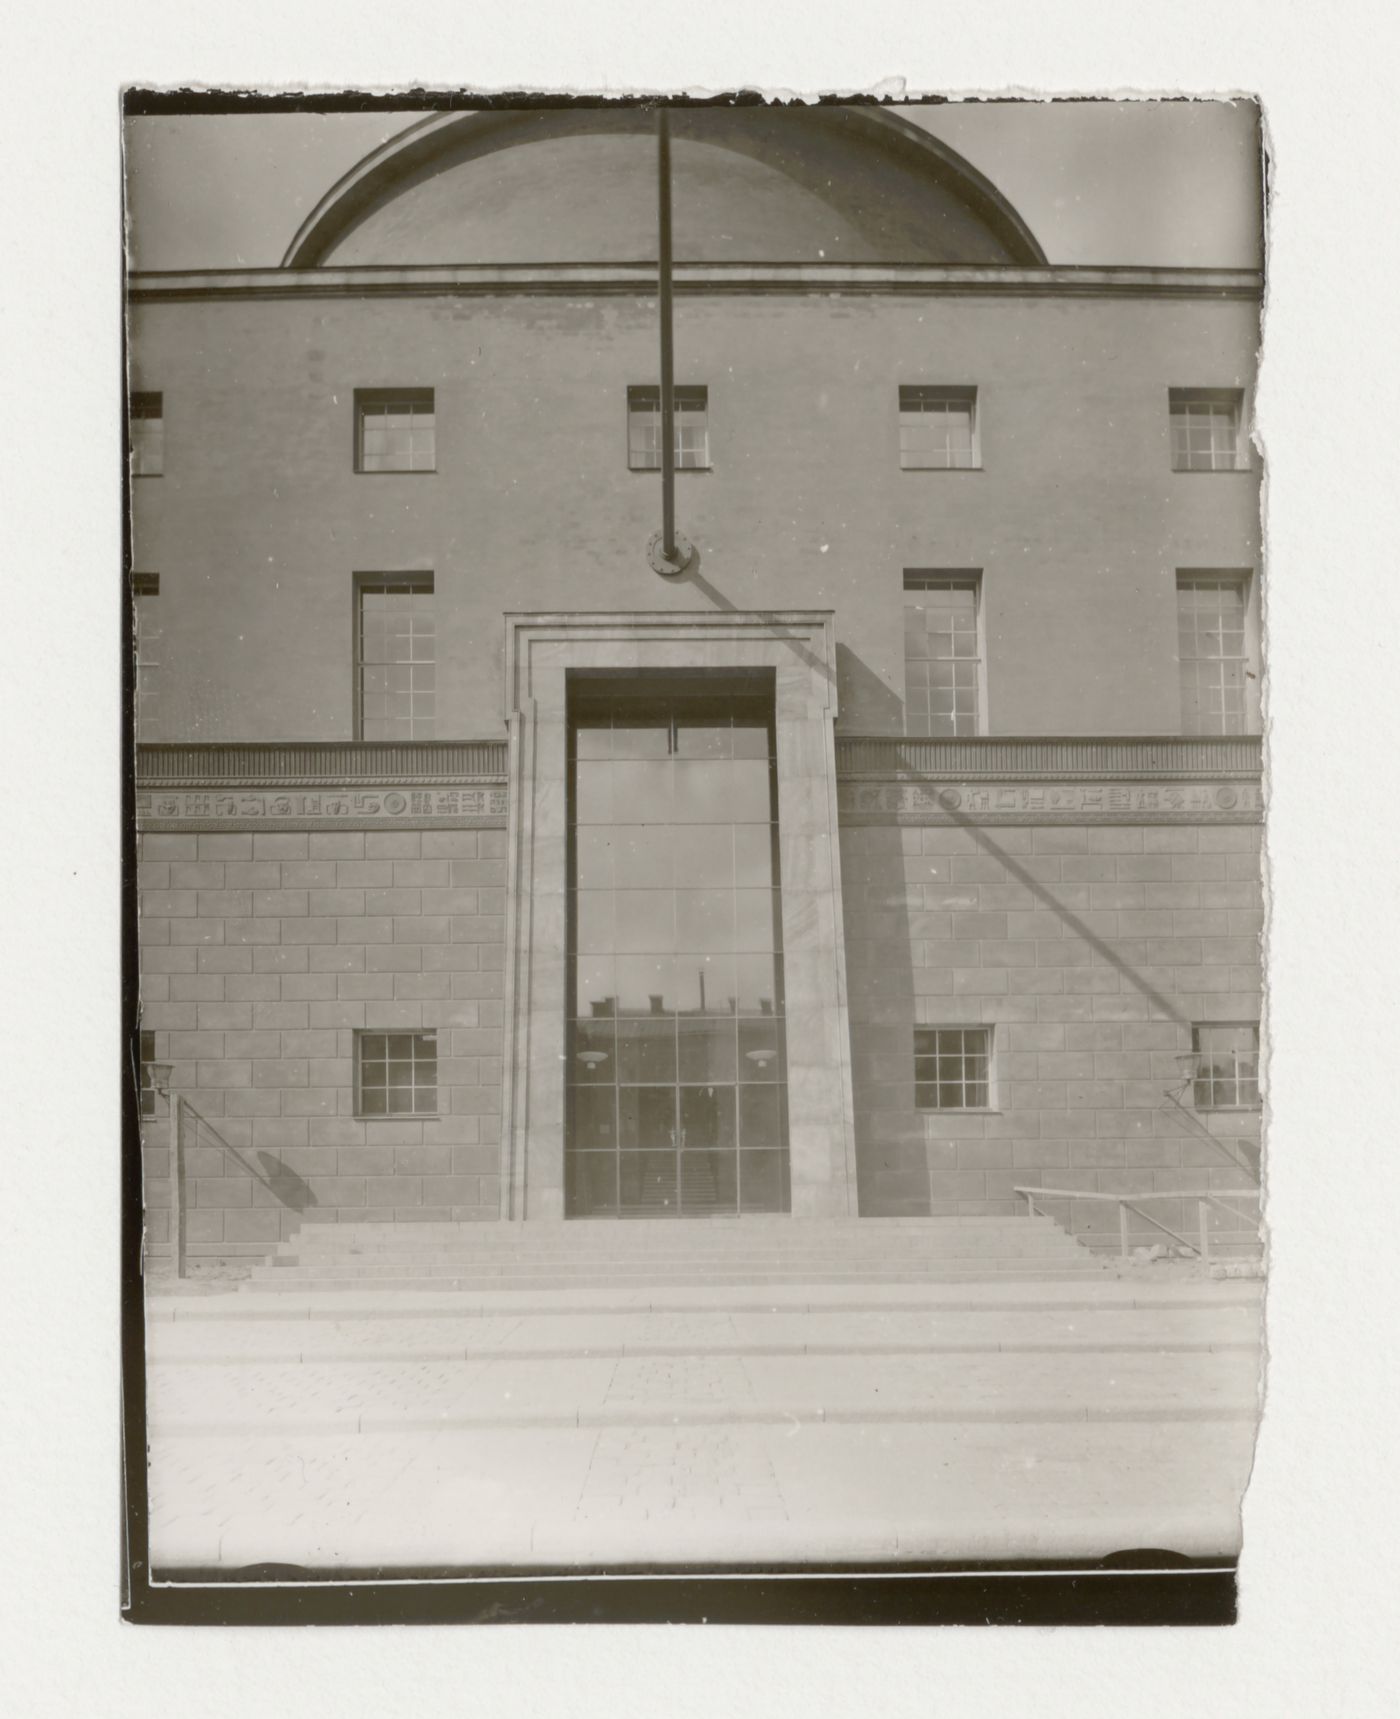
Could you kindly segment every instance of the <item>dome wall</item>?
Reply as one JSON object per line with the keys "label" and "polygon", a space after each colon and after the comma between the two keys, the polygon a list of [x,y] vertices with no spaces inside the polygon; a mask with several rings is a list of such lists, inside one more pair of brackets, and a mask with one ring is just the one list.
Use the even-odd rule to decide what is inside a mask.
{"label": "dome wall", "polygon": [[[947,147],[890,115],[856,108],[676,109],[671,124],[675,256],[693,262],[819,262],[1007,265],[1044,263],[1034,239],[999,193]],[[644,109],[576,109],[435,117],[394,140],[333,189],[303,227],[285,259],[290,266],[372,266],[649,261],[656,253],[656,160],[654,115]]]}

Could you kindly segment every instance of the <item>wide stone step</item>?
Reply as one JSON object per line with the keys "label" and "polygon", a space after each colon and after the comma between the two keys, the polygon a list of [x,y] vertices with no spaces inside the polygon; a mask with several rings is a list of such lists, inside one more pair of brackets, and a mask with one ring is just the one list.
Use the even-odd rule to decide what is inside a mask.
{"label": "wide stone step", "polygon": [[585,1224],[533,1224],[380,1222],[304,1223],[294,1240],[304,1246],[379,1245],[409,1240],[415,1246],[450,1244],[513,1252],[532,1247],[563,1247],[573,1251],[691,1247],[720,1249],[731,1246],[812,1249],[852,1246],[881,1251],[914,1251],[950,1238],[1047,1235],[1069,1239],[1066,1230],[1048,1220],[991,1218],[971,1220],[923,1220],[920,1228],[887,1228],[879,1221],[849,1223],[836,1227],[784,1221],[781,1225],[730,1221],[640,1220]]}
{"label": "wide stone step", "polygon": [[[1098,1299],[1108,1286],[1095,1283],[1095,1304],[1060,1306],[1044,1294],[1032,1305],[1008,1306],[987,1298],[952,1306],[784,1306],[689,1306],[684,1312],[588,1308],[577,1298],[553,1307],[455,1308],[444,1302],[412,1319],[402,1297],[391,1307],[366,1303],[363,1294],[333,1319],[255,1319],[248,1301],[243,1319],[229,1318],[236,1308],[207,1306],[205,1318],[150,1319],[147,1331],[147,1364],[234,1365],[298,1362],[352,1366],[371,1362],[442,1361],[624,1357],[1027,1353],[1183,1353],[1257,1350],[1260,1338],[1259,1301],[1218,1299],[1186,1305],[1139,1305]],[[291,1310],[292,1298],[281,1297],[278,1312]]]}
{"label": "wide stone step", "polygon": [[253,1282],[316,1281],[331,1278],[393,1283],[403,1279],[470,1280],[474,1282],[508,1284],[522,1278],[553,1277],[565,1282],[604,1280],[609,1282],[645,1284],[683,1277],[702,1282],[782,1281],[799,1282],[854,1281],[920,1281],[931,1276],[972,1271],[1101,1270],[1096,1264],[1075,1258],[1035,1259],[1025,1256],[993,1256],[984,1258],[925,1263],[915,1267],[892,1268],[875,1264],[813,1266],[786,1269],[769,1263],[721,1265],[680,1262],[667,1266],[650,1266],[624,1262],[608,1266],[563,1266],[532,1262],[487,1271],[468,1264],[399,1264],[386,1266],[279,1264],[254,1268]]}
{"label": "wide stone step", "polygon": [[306,1228],[282,1245],[303,1251],[358,1252],[411,1248],[417,1251],[447,1249],[482,1257],[547,1253],[572,1257],[672,1256],[679,1252],[720,1256],[734,1252],[823,1257],[836,1253],[906,1257],[953,1247],[960,1249],[1002,1244],[1077,1245],[1063,1230],[1018,1225],[970,1231],[955,1227],[923,1235],[888,1239],[866,1233],[790,1237],[730,1232],[721,1235],[695,1234],[685,1227],[660,1236],[649,1231],[638,1234],[620,1226],[604,1237],[573,1238],[567,1232],[523,1233],[496,1238],[464,1231],[448,1234],[424,1233],[415,1225],[384,1225],[373,1231],[350,1232],[343,1226]]}
{"label": "wide stone step", "polygon": [[996,1354],[687,1356],[665,1358],[599,1356],[373,1360],[348,1373],[342,1365],[268,1360],[246,1367],[184,1369],[155,1393],[151,1421],[153,1436],[238,1431],[305,1433],[432,1432],[489,1425],[648,1426],[843,1422],[1136,1419],[1253,1419],[1257,1404],[1257,1359],[1234,1353],[1118,1353],[1107,1366],[1094,1353]]}
{"label": "wide stone step", "polygon": [[284,1245],[276,1257],[289,1263],[460,1263],[493,1269],[520,1263],[583,1264],[635,1263],[640,1265],[686,1263],[747,1264],[771,1263],[795,1267],[835,1264],[915,1265],[931,1260],[1020,1255],[1030,1257],[1078,1254],[1081,1250],[1067,1238],[1013,1238],[977,1242],[953,1239],[925,1249],[898,1252],[865,1248],[818,1250],[738,1248],[719,1250],[634,1248],[576,1251],[560,1248],[534,1248],[509,1252],[443,1244],[420,1248],[404,1242],[393,1246],[307,1247],[299,1242]]}
{"label": "wide stone step", "polygon": [[1101,1268],[1093,1265],[1047,1264],[1032,1269],[1017,1261],[1002,1269],[984,1264],[963,1269],[941,1268],[919,1274],[915,1281],[906,1273],[802,1274],[753,1273],[654,1272],[628,1279],[613,1273],[570,1273],[523,1272],[509,1276],[433,1275],[378,1277],[327,1272],[271,1271],[253,1277],[249,1286],[259,1291],[315,1292],[363,1289],[370,1285],[376,1290],[487,1292],[494,1290],[626,1289],[630,1287],[718,1289],[783,1285],[896,1285],[916,1281],[921,1284],[1014,1280],[1043,1281],[1049,1278],[1099,1277]]}
{"label": "wide stone step", "polygon": [[951,1245],[898,1255],[873,1251],[844,1250],[819,1252],[737,1250],[709,1254],[685,1248],[667,1253],[652,1250],[573,1253],[562,1250],[533,1250],[485,1255],[461,1248],[289,1248],[274,1261],[286,1265],[362,1265],[368,1269],[382,1265],[456,1265],[483,1270],[510,1270],[519,1265],[547,1265],[560,1267],[630,1265],[725,1265],[776,1265],[784,1270],[819,1269],[828,1265],[891,1267],[904,1264],[915,1269],[924,1263],[992,1258],[1075,1258],[1083,1252],[1069,1241],[1048,1241],[1006,1241],[992,1245]]}
{"label": "wide stone step", "polygon": [[[518,1220],[460,1219],[409,1220],[415,1230],[477,1233],[485,1235],[526,1234],[548,1230],[582,1236],[631,1231],[692,1229],[698,1232],[767,1230],[777,1234],[836,1232],[877,1232],[882,1236],[944,1228],[971,1228],[1009,1224],[1059,1227],[1043,1212],[1032,1216],[1023,1212],[894,1217],[871,1217],[840,1215],[797,1218],[787,1213],[712,1214],[681,1217],[661,1215]],[[394,1226],[399,1220],[357,1217],[326,1226],[332,1229],[372,1231]]]}
{"label": "wide stone step", "polygon": [[1027,1270],[1079,1268],[1096,1272],[1108,1269],[1107,1264],[1077,1255],[1043,1255],[1005,1254],[923,1261],[913,1265],[874,1261],[832,1262],[786,1266],[772,1261],[575,1262],[523,1261],[508,1265],[483,1266],[469,1261],[398,1261],[385,1263],[280,1261],[253,1268],[257,1280],[281,1280],[296,1277],[361,1277],[368,1281],[390,1281],[404,1277],[470,1278],[484,1282],[508,1282],[519,1276],[551,1276],[563,1279],[598,1278],[642,1284],[681,1274],[703,1280],[779,1279],[786,1281],[823,1281],[834,1276],[851,1280],[920,1280],[926,1275],[971,1270]]}

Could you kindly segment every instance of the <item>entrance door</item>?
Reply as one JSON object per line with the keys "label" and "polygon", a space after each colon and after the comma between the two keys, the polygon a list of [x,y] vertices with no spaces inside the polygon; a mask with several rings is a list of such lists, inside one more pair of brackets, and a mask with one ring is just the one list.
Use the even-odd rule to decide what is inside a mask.
{"label": "entrance door", "polygon": [[790,1209],[775,750],[772,692],[672,679],[619,691],[617,681],[579,682],[570,703],[570,1014],[568,1035],[567,1206],[570,1216],[695,1216]]}

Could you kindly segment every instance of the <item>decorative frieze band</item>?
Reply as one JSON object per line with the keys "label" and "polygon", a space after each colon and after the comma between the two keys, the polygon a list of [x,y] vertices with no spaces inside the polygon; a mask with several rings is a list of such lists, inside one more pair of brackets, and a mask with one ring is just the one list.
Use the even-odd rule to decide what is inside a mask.
{"label": "decorative frieze band", "polygon": [[139,746],[136,761],[136,820],[138,829],[165,832],[233,830],[414,829],[504,827],[507,811],[505,741],[249,743]]}
{"label": "decorative frieze band", "polygon": [[370,788],[307,791],[260,787],[140,790],[136,794],[137,830],[169,832],[218,830],[419,829],[505,827],[508,795],[504,785],[436,789],[404,785],[381,785]]}
{"label": "decorative frieze band", "polygon": [[[1254,822],[1262,816],[1261,743],[1258,737],[942,739],[877,736],[838,738],[836,747],[842,821],[979,822],[1165,821]],[[154,745],[137,748],[137,828],[152,830],[503,827],[508,811],[505,740],[465,742]]]}
{"label": "decorative frieze band", "polygon": [[960,781],[876,783],[840,781],[838,803],[842,823],[1067,823],[1258,822],[1262,815],[1262,790],[1258,781],[1204,782],[995,782],[964,780]]}

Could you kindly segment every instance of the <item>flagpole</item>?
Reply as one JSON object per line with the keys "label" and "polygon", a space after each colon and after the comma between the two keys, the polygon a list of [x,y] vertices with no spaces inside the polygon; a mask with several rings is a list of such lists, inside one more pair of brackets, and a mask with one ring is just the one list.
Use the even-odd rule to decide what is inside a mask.
{"label": "flagpole", "polygon": [[662,511],[662,552],[667,561],[675,560],[674,431],[674,364],[673,341],[671,179],[669,111],[664,105],[658,109],[658,177],[660,358]]}
{"label": "flagpole", "polygon": [[675,519],[675,424],[673,322],[673,275],[670,129],[668,108],[661,106],[657,109],[658,145],[658,300],[660,331],[660,463],[662,482],[662,530],[652,536],[648,549],[651,566],[664,577],[676,577],[685,571],[693,558],[693,547],[677,533]]}

